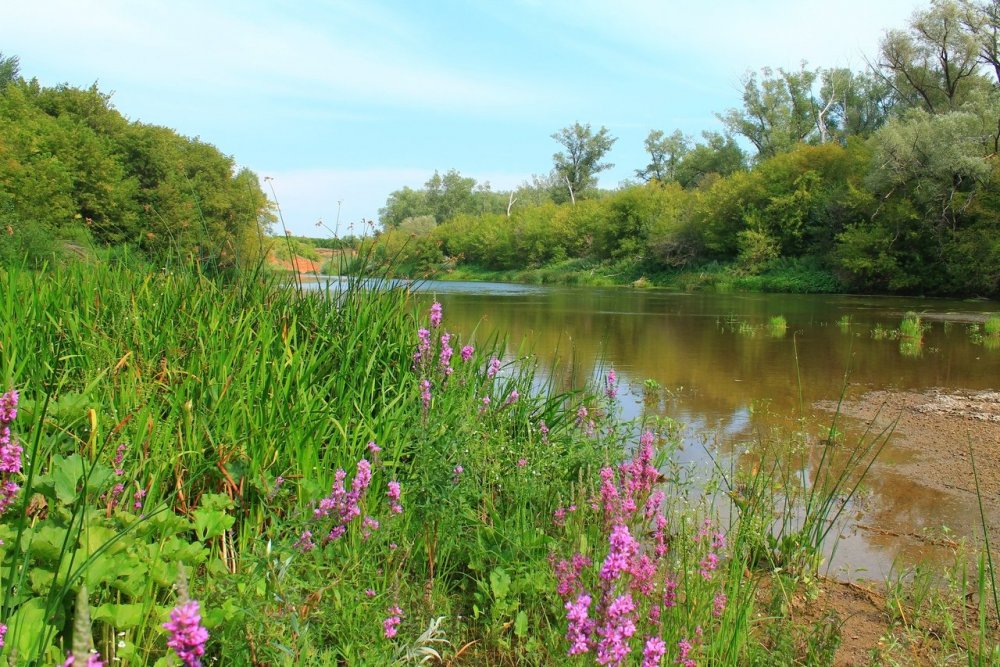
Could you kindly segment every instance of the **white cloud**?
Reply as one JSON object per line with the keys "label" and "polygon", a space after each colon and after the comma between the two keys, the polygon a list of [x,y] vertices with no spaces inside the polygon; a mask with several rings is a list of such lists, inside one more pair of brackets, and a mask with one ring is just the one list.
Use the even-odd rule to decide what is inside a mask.
{"label": "white cloud", "polygon": [[432,36],[419,34],[384,11],[339,3],[324,10],[296,15],[297,5],[275,11],[252,3],[224,5],[178,0],[168,5],[120,1],[85,3],[63,0],[16,3],[5,9],[3,32],[8,43],[31,43],[35,51],[43,49],[51,57],[102,73],[114,71],[124,84],[154,84],[165,91],[190,94],[192,90],[211,95],[286,96],[335,101],[364,101],[438,109],[496,113],[517,108],[527,108],[549,94],[543,89],[442,63],[432,58]]}
{"label": "white cloud", "polygon": [[[665,2],[661,0],[620,0],[610,3],[599,0],[553,0],[547,3],[525,2],[526,7],[564,20],[591,33],[590,48],[601,49],[603,39],[651,55],[671,57],[660,65],[678,67],[677,76],[695,78],[706,69],[736,73],[763,67],[797,67],[802,59],[814,66],[864,66],[864,56],[874,56],[881,35],[888,29],[903,27],[914,10],[927,4],[918,0],[843,0],[834,4],[824,0],[774,0],[767,2],[744,0],[714,0],[710,2]],[[588,45],[588,39],[577,39],[581,45]]]}

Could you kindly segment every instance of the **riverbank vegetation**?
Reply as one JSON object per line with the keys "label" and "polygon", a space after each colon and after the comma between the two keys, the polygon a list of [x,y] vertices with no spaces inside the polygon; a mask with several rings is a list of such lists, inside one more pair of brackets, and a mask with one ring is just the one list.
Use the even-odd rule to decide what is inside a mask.
{"label": "riverbank vegetation", "polygon": [[20,76],[18,58],[0,54],[0,199],[0,262],[17,263],[27,257],[33,265],[49,262],[135,255],[161,265],[174,261],[184,264],[194,261],[207,270],[224,270],[253,263],[268,251],[273,241],[267,237],[267,229],[276,218],[255,174],[209,144],[183,136],[168,128],[129,120],[112,106],[110,96],[94,86],[84,89],[63,85],[48,88]]}
{"label": "riverbank vegetation", "polygon": [[[592,390],[559,394],[539,383],[528,351],[450,331],[447,313],[403,290],[352,281],[340,292],[300,292],[253,271],[224,279],[196,271],[138,270],[134,262],[106,266],[78,264],[35,272],[15,267],[0,269],[0,376],[4,384],[4,513],[0,522],[0,620],[6,628],[3,655],[19,664],[52,665],[76,649],[81,664],[92,646],[108,664],[171,664],[183,599],[197,602],[205,664],[532,664],[829,664],[844,647],[890,662],[913,653],[946,661],[963,651],[983,665],[997,659],[994,595],[986,561],[961,571],[930,593],[896,588],[875,610],[883,636],[860,648],[842,633],[851,611],[822,608],[840,588],[821,579],[823,551],[886,434],[873,432],[854,444],[759,443],[744,460],[720,457],[714,473],[678,465],[676,424],[658,417],[631,424],[618,420],[618,381],[612,368]],[[800,458],[811,461],[813,484],[800,485]]]}
{"label": "riverbank vegetation", "polygon": [[1000,70],[997,36],[1000,19],[993,3],[939,0],[915,14],[909,25],[887,32],[865,71],[808,68],[751,71],[744,80],[742,105],[718,114],[725,132],[707,132],[697,141],[679,132],[651,131],[645,143],[650,163],[635,170],[636,179],[612,191],[596,189],[596,175],[605,168],[614,140],[607,130],[577,123],[553,135],[559,146],[552,171],[506,193],[452,171],[434,174],[422,189],[403,188],[391,194],[380,214],[383,231],[377,242],[388,256],[398,256],[404,273],[426,276],[493,276],[536,282],[660,285],[691,289],[703,286],[781,291],[852,291],[997,297],[1000,293],[1000,224],[997,202],[1000,195],[997,160]]}

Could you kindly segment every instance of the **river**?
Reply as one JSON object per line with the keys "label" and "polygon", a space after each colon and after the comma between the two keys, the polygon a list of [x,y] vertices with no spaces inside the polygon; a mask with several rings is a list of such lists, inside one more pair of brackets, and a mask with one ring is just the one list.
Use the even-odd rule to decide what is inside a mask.
{"label": "river", "polygon": [[[682,458],[696,466],[709,461],[708,451],[727,456],[763,439],[778,440],[807,429],[815,435],[831,424],[832,412],[816,407],[820,402],[860,396],[870,391],[983,390],[1000,388],[1000,349],[976,339],[971,328],[1000,309],[997,302],[867,296],[728,293],[681,293],[623,288],[546,287],[488,283],[424,282],[413,285],[428,302],[433,297],[442,303],[446,327],[467,341],[483,341],[498,333],[506,336],[511,351],[525,341],[543,373],[557,367],[556,387],[567,389],[613,366],[621,383],[619,398],[624,418],[664,415],[684,424]],[[854,522],[868,528],[847,527],[832,553],[831,572],[843,576],[884,577],[893,565],[906,567],[922,559],[949,557],[929,540],[915,537],[928,530],[937,535],[943,525],[959,537],[975,535],[979,524],[976,498],[923,487],[921,479],[894,471],[894,463],[911,456],[904,438],[894,437],[866,482],[852,511]],[[921,346],[893,335],[909,311],[920,313],[926,328]],[[861,425],[843,419],[846,443],[859,437]],[[785,329],[768,324],[777,315],[785,318]]]}

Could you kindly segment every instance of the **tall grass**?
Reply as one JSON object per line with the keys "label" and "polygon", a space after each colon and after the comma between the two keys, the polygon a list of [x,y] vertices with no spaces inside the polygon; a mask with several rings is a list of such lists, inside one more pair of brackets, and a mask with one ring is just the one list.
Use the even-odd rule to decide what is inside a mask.
{"label": "tall grass", "polygon": [[[175,599],[173,584],[187,572],[211,637],[207,657],[231,664],[391,664],[428,659],[483,664],[559,664],[570,662],[568,607],[588,594],[591,624],[577,627],[576,646],[592,657],[605,650],[612,623],[631,622],[637,629],[618,649],[633,663],[662,643],[666,663],[684,651],[712,665],[799,659],[796,646],[778,654],[758,622],[758,584],[776,568],[815,575],[821,549],[879,447],[878,434],[846,453],[829,444],[813,453],[809,485],[786,456],[762,457],[755,468],[735,465],[716,482],[729,485],[732,513],[676,463],[677,433],[652,426],[638,447],[631,437],[642,425],[620,424],[613,377],[596,388],[560,394],[538,388],[529,351],[448,331],[448,316],[383,278],[353,279],[314,289],[300,282],[291,290],[263,271],[209,276],[193,270],[164,271],[124,264],[58,266],[42,271],[0,268],[0,390],[21,390],[20,412],[12,428],[26,452],[17,503],[0,520],[0,621],[9,627],[2,656],[24,665],[60,664],[82,632],[70,620],[87,607],[96,651],[106,660],[151,665],[167,656],[164,622]],[[623,528],[633,540],[622,552]]]}

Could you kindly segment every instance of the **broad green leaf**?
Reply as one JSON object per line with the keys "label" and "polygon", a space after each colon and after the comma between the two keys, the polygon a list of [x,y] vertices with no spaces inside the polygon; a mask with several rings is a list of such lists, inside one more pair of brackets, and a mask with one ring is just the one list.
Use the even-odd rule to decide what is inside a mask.
{"label": "broad green leaf", "polygon": [[194,513],[194,523],[196,531],[201,541],[220,536],[234,524],[235,518],[227,513],[228,509],[232,508],[233,504],[232,500],[223,494],[206,494],[202,499],[201,506]]}
{"label": "broad green leaf", "polygon": [[79,454],[74,454],[64,459],[58,456],[53,457],[52,474],[56,496],[59,501],[67,505],[72,504],[77,495],[77,488],[83,473],[83,461]]}
{"label": "broad green leaf", "polygon": [[145,605],[137,603],[128,603],[122,604],[106,603],[91,609],[92,621],[102,621],[110,625],[117,630],[126,630],[141,626],[145,615],[144,609]]}
{"label": "broad green leaf", "polygon": [[528,616],[523,610],[518,612],[515,619],[514,630],[515,635],[520,638],[524,638],[528,632]]}
{"label": "broad green leaf", "polygon": [[67,533],[67,529],[47,524],[39,528],[32,537],[29,548],[32,555],[42,561],[48,561],[53,562],[59,559]]}
{"label": "broad green leaf", "polygon": [[[21,660],[29,659],[35,655],[39,633],[46,628],[45,619],[45,604],[43,598],[32,598],[18,608],[7,623],[8,627],[8,634],[6,638],[6,644],[14,649]],[[46,647],[42,647],[43,653]]]}
{"label": "broad green leaf", "polygon": [[490,585],[494,598],[499,599],[505,598],[509,591],[511,582],[510,577],[503,568],[498,567],[493,570],[490,575]]}
{"label": "broad green leaf", "polygon": [[52,571],[38,567],[33,567],[29,573],[29,578],[32,591],[39,595],[43,595],[47,593],[51,587],[54,579],[54,574]]}

